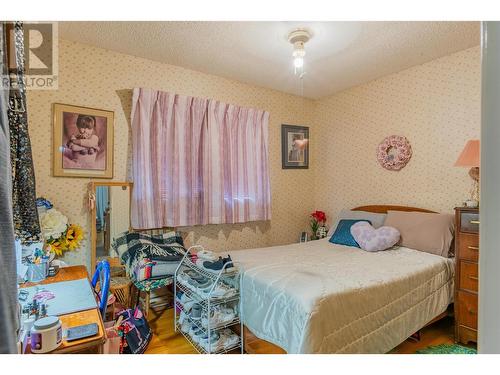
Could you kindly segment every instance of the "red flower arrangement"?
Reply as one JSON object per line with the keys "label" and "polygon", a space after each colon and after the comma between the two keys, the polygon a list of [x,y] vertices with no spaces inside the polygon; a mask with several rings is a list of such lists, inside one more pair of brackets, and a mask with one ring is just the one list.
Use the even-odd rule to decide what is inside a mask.
{"label": "red flower arrangement", "polygon": [[312,219],[317,221],[319,223],[323,224],[325,223],[327,219],[326,214],[322,211],[315,211],[310,215]]}
{"label": "red flower arrangement", "polygon": [[324,226],[325,223],[327,219],[326,214],[322,211],[316,211],[310,214],[310,224],[312,232],[312,239],[317,239],[317,232],[320,226]]}

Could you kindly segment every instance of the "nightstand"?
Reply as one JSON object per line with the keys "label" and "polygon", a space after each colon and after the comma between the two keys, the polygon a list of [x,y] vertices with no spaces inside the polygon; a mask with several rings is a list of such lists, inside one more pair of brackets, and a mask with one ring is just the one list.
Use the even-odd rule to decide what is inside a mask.
{"label": "nightstand", "polygon": [[456,271],[455,280],[455,301],[454,305],[455,315],[455,341],[461,343],[466,344],[471,341],[477,342],[478,302],[478,271],[479,249],[479,210],[475,208],[459,207],[455,209],[455,225],[456,229],[455,246]]}

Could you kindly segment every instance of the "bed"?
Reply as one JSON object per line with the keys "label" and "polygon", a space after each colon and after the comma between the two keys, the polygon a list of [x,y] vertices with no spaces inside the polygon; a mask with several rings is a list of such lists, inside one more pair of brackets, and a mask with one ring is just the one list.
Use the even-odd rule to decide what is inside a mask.
{"label": "bed", "polygon": [[[454,259],[431,254],[403,247],[381,252],[371,253],[350,247],[333,244],[324,239],[304,243],[232,252],[232,259],[241,263],[243,271],[241,288],[242,308],[241,314],[245,327],[258,337],[280,347],[289,353],[386,353],[431,321],[445,313],[453,297]],[[395,210],[432,212],[427,210],[395,206],[365,206],[358,209],[382,212],[388,209]]]}

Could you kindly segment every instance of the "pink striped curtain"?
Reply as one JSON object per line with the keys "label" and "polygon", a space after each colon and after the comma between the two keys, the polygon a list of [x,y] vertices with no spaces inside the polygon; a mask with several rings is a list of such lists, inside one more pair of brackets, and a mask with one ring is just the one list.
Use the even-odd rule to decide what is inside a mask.
{"label": "pink striped curtain", "polygon": [[157,228],[169,226],[189,226],[203,224],[237,223],[271,219],[269,170],[268,159],[268,112],[225,104],[218,101],[181,96],[165,92],[136,88],[133,93],[132,113],[133,171],[132,226],[138,229]]}

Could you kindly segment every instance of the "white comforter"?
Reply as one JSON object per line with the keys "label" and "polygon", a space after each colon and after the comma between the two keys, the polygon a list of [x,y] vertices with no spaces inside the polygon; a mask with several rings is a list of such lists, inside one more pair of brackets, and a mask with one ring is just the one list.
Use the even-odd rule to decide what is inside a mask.
{"label": "white comforter", "polygon": [[300,244],[236,251],[231,253],[233,260],[240,262],[243,269],[242,286],[242,316],[244,324],[258,337],[280,346],[289,353],[385,353],[392,349],[436,316],[445,311],[453,296],[454,260],[406,248],[371,253],[355,248],[331,244],[326,239]]}

